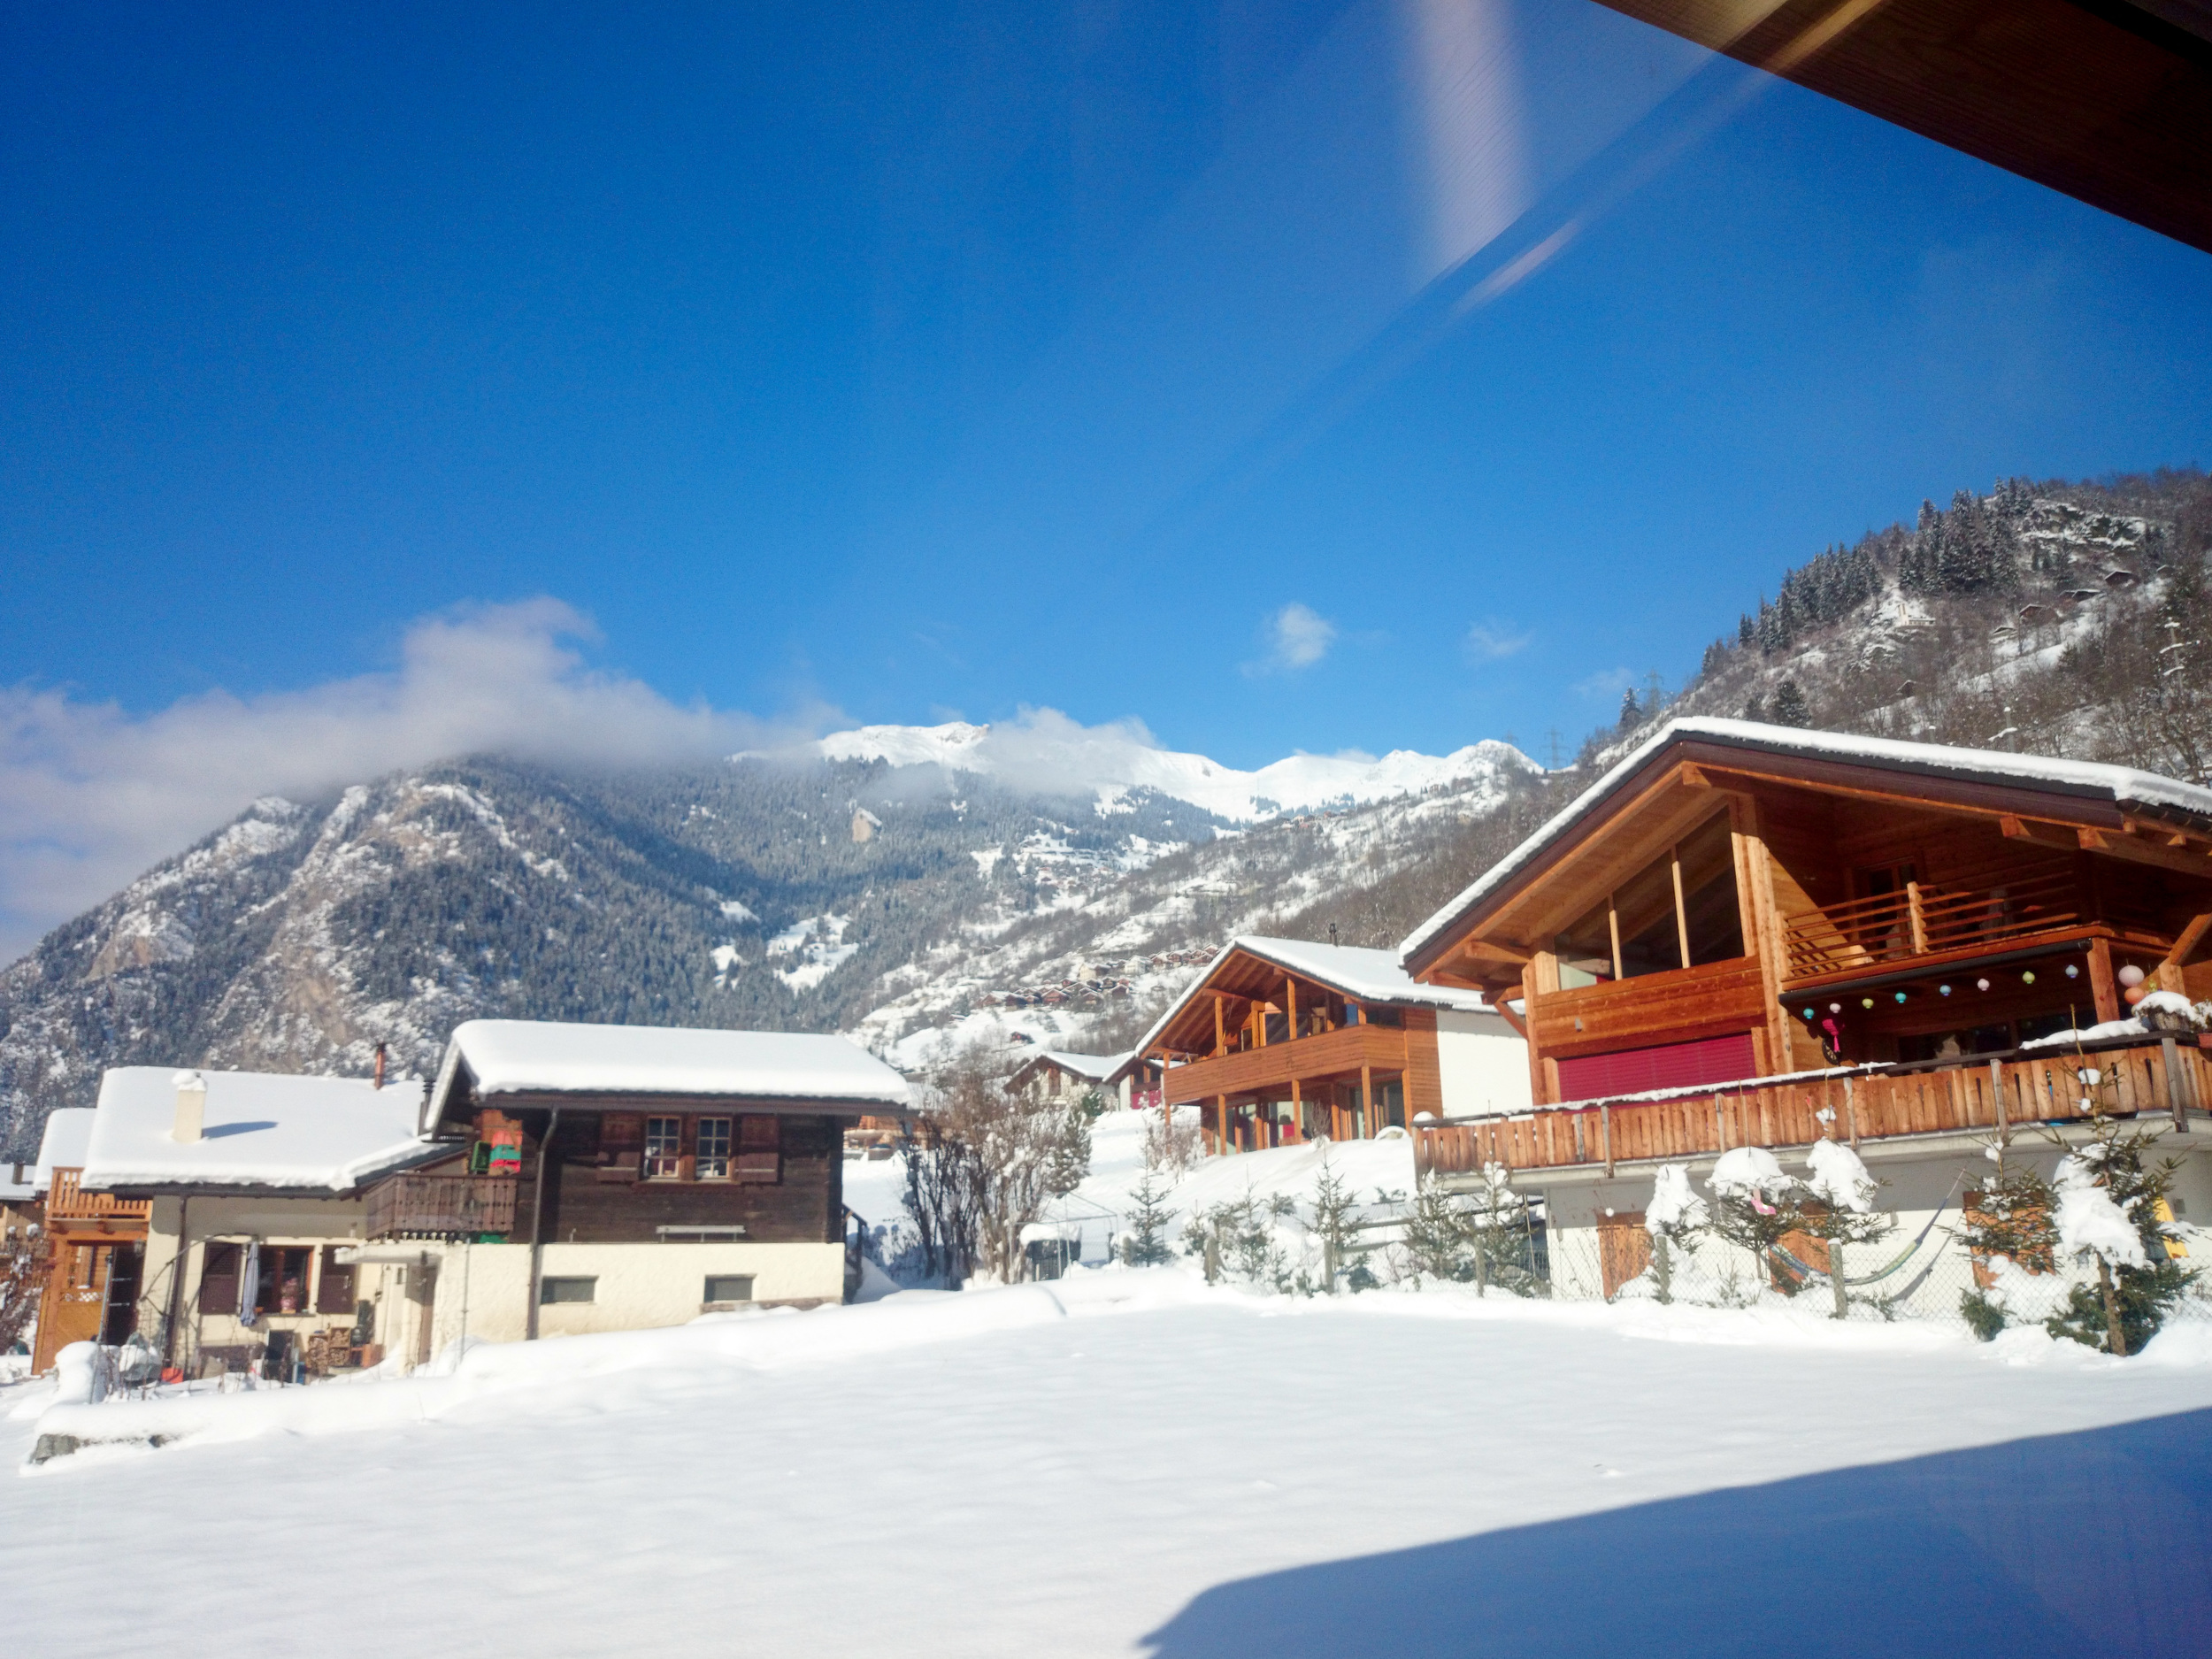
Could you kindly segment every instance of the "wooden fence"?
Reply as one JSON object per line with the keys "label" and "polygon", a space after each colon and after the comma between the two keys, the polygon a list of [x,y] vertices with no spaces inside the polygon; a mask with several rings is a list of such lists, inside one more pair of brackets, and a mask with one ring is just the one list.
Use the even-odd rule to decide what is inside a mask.
{"label": "wooden fence", "polygon": [[[1677,1098],[1594,1100],[1505,1118],[1425,1123],[1414,1126],[1417,1168],[1422,1175],[1473,1173],[1493,1162],[1516,1171],[1707,1156],[1742,1146],[1786,1149],[1829,1137],[1849,1141],[1949,1133],[2004,1133],[2032,1125],[2079,1121],[2092,1115],[2087,1099],[2116,1115],[2201,1112],[2212,1100],[2212,1056],[2186,1037],[2177,1041],[2151,1037],[2124,1046],[1963,1058],[1938,1064],[1866,1067],[1839,1074],[1768,1082],[1750,1079]],[[2100,1074],[2093,1086],[2080,1079],[2085,1066]]]}

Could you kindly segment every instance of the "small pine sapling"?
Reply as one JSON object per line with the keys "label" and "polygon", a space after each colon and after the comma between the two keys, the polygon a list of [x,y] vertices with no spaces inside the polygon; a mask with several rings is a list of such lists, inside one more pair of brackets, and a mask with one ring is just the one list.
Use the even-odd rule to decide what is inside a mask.
{"label": "small pine sapling", "polygon": [[1788,1235],[1804,1231],[1807,1217],[1801,1204],[1802,1183],[1783,1172],[1772,1154],[1760,1148],[1736,1148],[1721,1156],[1707,1182],[1712,1199],[1709,1208],[1711,1229],[1717,1236],[1747,1251],[1755,1260],[1755,1285],[1763,1279],[1786,1295],[1794,1295],[1801,1286],[1793,1274],[1778,1271],[1777,1256]]}
{"label": "small pine sapling", "polygon": [[1165,1195],[1154,1172],[1147,1171],[1133,1193],[1133,1207],[1129,1217],[1131,1230],[1120,1240],[1120,1258],[1126,1267],[1147,1267],[1166,1265],[1173,1257],[1166,1238],[1168,1217],[1164,1203]]}
{"label": "small pine sapling", "polygon": [[1463,1281],[1473,1278],[1476,1271],[1473,1248],[1475,1230],[1471,1217],[1446,1194],[1432,1176],[1419,1181],[1412,1210],[1404,1222],[1404,1248],[1417,1285],[1424,1277],[1441,1282]]}
{"label": "small pine sapling", "polygon": [[1840,1141],[1824,1140],[1815,1142],[1809,1152],[1810,1170],[1803,1188],[1816,1202],[1803,1209],[1801,1231],[1826,1243],[1834,1318],[1840,1320],[1849,1317],[1845,1246],[1876,1243],[1894,1231],[1895,1217],[1873,1209],[1881,1184],[1872,1177],[1856,1154]]}
{"label": "small pine sapling", "polygon": [[2139,1130],[2122,1135],[2108,1114],[2095,1114],[2095,1139],[2062,1159],[2052,1183],[2056,1200],[2055,1219],[2060,1250],[2072,1256],[2094,1260],[2099,1285],[2075,1286],[2066,1305],[2046,1323],[2050,1333],[2122,1356],[2138,1352],[2157,1333],[2168,1312],[2198,1275],[2171,1258],[2159,1211],[2167,1200],[2180,1160],[2149,1157],[2157,1133]]}
{"label": "small pine sapling", "polygon": [[1321,1286],[1327,1294],[1335,1294],[1338,1276],[1352,1236],[1352,1220],[1355,1205],[1348,1187],[1336,1175],[1325,1151],[1314,1189],[1311,1234],[1320,1241],[1323,1254]]}
{"label": "small pine sapling", "polygon": [[1949,1231],[1966,1248],[1974,1264],[1977,1284],[1962,1294],[1961,1314],[1979,1340],[1993,1340],[2008,1324],[2008,1311],[1999,1281],[2009,1267],[2034,1273],[2054,1271],[2058,1235],[2052,1218],[2053,1194],[2049,1186],[2031,1166],[2007,1164],[2000,1145],[1988,1148],[1996,1164],[1996,1171],[1966,1194],[1961,1225]]}

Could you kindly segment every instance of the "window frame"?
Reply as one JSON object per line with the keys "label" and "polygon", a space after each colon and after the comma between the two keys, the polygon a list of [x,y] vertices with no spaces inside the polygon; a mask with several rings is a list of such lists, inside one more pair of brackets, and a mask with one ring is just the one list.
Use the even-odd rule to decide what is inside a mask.
{"label": "window frame", "polygon": [[[538,1302],[540,1306],[595,1305],[596,1274],[568,1274],[565,1275],[541,1275],[539,1281]],[[583,1295],[555,1294],[557,1286],[565,1289],[580,1285],[586,1288]]]}
{"label": "window frame", "polygon": [[[641,1169],[644,1179],[664,1180],[681,1179],[684,1136],[684,1118],[675,1115],[649,1115],[645,1120]],[[664,1142],[657,1141],[656,1125],[672,1125],[672,1139]],[[656,1152],[656,1146],[664,1143],[668,1148],[665,1152]]]}
{"label": "window frame", "polygon": [[[735,1117],[720,1115],[695,1118],[692,1126],[695,1179],[703,1181],[726,1181],[732,1179],[736,1142]],[[710,1151],[710,1146],[715,1143],[718,1129],[719,1151]]]}

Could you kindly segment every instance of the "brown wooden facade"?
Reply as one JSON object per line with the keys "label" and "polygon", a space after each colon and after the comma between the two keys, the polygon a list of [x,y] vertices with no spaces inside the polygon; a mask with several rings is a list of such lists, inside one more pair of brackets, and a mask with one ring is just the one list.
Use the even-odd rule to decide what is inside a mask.
{"label": "brown wooden facade", "polygon": [[32,1363],[35,1373],[49,1371],[59,1349],[79,1340],[120,1342],[135,1329],[140,1272],[151,1212],[151,1200],[123,1198],[80,1187],[81,1169],[55,1167],[44,1207],[44,1223],[51,1255],[42,1296]]}
{"label": "brown wooden facade", "polygon": [[[723,1237],[757,1242],[838,1243],[843,1237],[842,1133],[859,1115],[826,1115],[819,1103],[604,1095],[501,1096],[496,1106],[476,1105],[451,1161],[388,1178],[369,1191],[370,1237],[471,1238],[484,1241],[608,1243],[657,1242],[676,1238]],[[553,1156],[541,1156],[549,1131]]]}
{"label": "brown wooden facade", "polygon": [[1363,996],[1240,948],[1220,959],[1146,1045],[1143,1058],[1164,1064],[1163,1101],[1169,1107],[1196,1102],[1203,1109],[1207,1143],[1215,1150],[1249,1150],[1323,1136],[1334,1140],[1371,1137],[1387,1127],[1405,1128],[1418,1113],[1440,1114],[1443,1105],[1435,1010],[1409,1002]]}
{"label": "brown wooden facade", "polygon": [[[1519,868],[1422,939],[1406,962],[1416,978],[1525,999],[1534,1099],[1540,1105],[1626,1093],[1641,1066],[1647,1086],[1717,1080],[1693,1045],[1749,1061],[1735,1076],[1765,1077],[1842,1064],[1935,1060],[2008,1049],[2053,1031],[2116,1019],[2126,1010],[2118,972],[2138,966],[2149,985],[2212,996],[2212,963],[2201,960],[2212,926],[2212,816],[2132,805],[2081,787],[2038,781],[2031,771],[1966,776],[1939,765],[1830,757],[1692,733],[1658,745],[1571,826],[1526,854]],[[1667,1068],[1702,1064],[1703,1075],[1669,1076]]]}

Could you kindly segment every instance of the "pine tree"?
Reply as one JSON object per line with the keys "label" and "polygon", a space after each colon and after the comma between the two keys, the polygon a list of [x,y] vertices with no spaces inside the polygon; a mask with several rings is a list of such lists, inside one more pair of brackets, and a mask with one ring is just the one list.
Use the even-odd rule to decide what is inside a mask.
{"label": "pine tree", "polygon": [[2058,1179],[2062,1233],[2069,1173],[2101,1191],[2135,1228],[2141,1262],[2123,1259],[2119,1251],[2089,1248],[2100,1275],[2097,1287],[2076,1286],[2066,1306],[2047,1322],[2048,1333],[2123,1356],[2139,1352],[2162,1325],[2166,1314],[2199,1275],[2169,1256],[2160,1212],[2167,1204],[2179,1159],[2152,1160],[2147,1155],[2158,1135],[2139,1129],[2122,1136],[2109,1116],[2098,1111],[2094,1140],[2062,1161]]}
{"label": "pine tree", "polygon": [[1333,1295],[1351,1236],[1354,1201],[1349,1187],[1336,1175],[1325,1151],[1314,1189],[1314,1214],[1310,1230],[1323,1246],[1323,1289]]}
{"label": "pine tree", "polygon": [[[1999,1258],[2029,1272],[2054,1271],[2058,1235],[2052,1219],[2052,1194],[2049,1186],[2031,1166],[2008,1166],[2000,1156],[1995,1173],[1967,1194],[1962,1225],[1951,1232],[1964,1245],[1980,1271],[1989,1271]],[[1976,1286],[1962,1293],[1961,1315],[1981,1340],[1993,1340],[2008,1322],[2004,1302]]]}
{"label": "pine tree", "polygon": [[1132,1228],[1119,1241],[1119,1256],[1125,1265],[1134,1267],[1164,1266],[1173,1258],[1166,1239],[1168,1217],[1164,1202],[1165,1196],[1153,1173],[1148,1171],[1133,1193],[1133,1207],[1128,1217]]}
{"label": "pine tree", "polygon": [[1635,689],[1632,686],[1624,690],[1617,723],[1618,728],[1624,732],[1642,724],[1642,713]]}
{"label": "pine tree", "polygon": [[1786,678],[1777,688],[1770,717],[1774,724],[1800,728],[1809,727],[1812,723],[1810,710],[1803,693],[1793,679]]}

